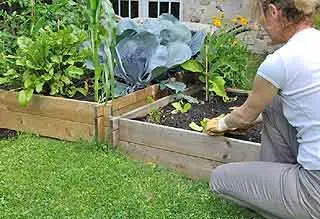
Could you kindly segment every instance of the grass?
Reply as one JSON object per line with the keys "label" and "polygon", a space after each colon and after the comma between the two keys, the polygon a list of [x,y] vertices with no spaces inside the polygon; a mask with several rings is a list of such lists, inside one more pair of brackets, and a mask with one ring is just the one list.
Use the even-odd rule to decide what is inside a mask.
{"label": "grass", "polygon": [[70,143],[49,139],[22,135],[16,139],[0,140],[0,218],[16,219],[21,218],[92,218],[96,219],[103,218],[122,218],[139,219],[148,218],[152,219],[163,218],[186,219],[190,218],[213,219],[250,219],[258,217],[247,211],[214,196],[210,193],[207,183],[190,180],[153,164],[149,165],[130,160],[116,151],[103,152],[93,144],[75,143]]}

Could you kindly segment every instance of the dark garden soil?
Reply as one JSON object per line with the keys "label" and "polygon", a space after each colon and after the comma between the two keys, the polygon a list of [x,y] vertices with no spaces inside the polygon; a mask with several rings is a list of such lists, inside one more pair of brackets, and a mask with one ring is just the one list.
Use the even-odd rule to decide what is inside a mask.
{"label": "dark garden soil", "polygon": [[[247,97],[243,94],[229,94],[229,97],[237,98],[234,101],[225,103],[222,98],[214,96],[210,97],[209,102],[205,102],[204,93],[202,91],[194,96],[202,103],[198,104],[192,104],[192,106],[188,113],[182,113],[174,114],[170,113],[174,110],[174,107],[170,104],[160,110],[161,115],[159,124],[182,129],[192,130],[189,126],[190,122],[194,122],[200,125],[200,121],[204,118],[211,118],[219,116],[219,115],[231,112],[230,107],[242,105],[245,101]],[[261,137],[262,123],[258,123],[253,127],[248,130],[244,133],[237,132],[225,134],[225,136],[248,141],[260,143],[261,141]],[[150,115],[146,116],[147,117],[137,119],[137,120],[155,123],[152,119]]]}
{"label": "dark garden soil", "polygon": [[0,140],[5,139],[12,138],[16,136],[17,136],[17,132],[12,130],[1,128],[0,129]]}

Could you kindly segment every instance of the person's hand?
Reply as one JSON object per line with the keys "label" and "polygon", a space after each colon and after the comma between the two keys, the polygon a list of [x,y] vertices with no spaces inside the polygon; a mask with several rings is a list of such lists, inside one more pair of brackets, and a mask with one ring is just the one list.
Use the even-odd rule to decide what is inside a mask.
{"label": "person's hand", "polygon": [[214,118],[208,120],[207,123],[205,131],[208,135],[222,135],[226,132],[235,130],[236,129],[232,129],[228,128],[226,124],[225,123],[225,115],[221,115],[221,116]]}

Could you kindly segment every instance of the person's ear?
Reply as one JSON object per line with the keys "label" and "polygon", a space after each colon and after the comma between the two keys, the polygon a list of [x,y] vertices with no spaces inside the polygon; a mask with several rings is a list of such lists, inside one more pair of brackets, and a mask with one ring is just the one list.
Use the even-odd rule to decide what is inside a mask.
{"label": "person's ear", "polygon": [[269,4],[268,7],[268,15],[274,18],[275,19],[279,18],[280,16],[280,10],[273,4]]}

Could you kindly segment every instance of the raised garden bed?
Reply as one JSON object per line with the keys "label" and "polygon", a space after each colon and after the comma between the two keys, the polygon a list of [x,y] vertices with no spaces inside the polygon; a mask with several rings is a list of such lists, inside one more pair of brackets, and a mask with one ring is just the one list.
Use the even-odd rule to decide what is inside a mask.
{"label": "raised garden bed", "polygon": [[87,141],[97,140],[101,142],[108,140],[112,140],[111,136],[113,131],[110,121],[112,115],[118,116],[144,105],[148,103],[148,97],[155,99],[161,96],[158,84],[116,99],[111,103],[111,101],[106,104],[99,104],[92,102],[75,100],[71,99],[56,97],[38,95],[34,95],[31,102],[27,108],[22,108],[17,101],[17,93],[13,91],[0,90],[0,128],[4,128],[18,131],[22,131],[63,140],[74,141],[82,140]]}
{"label": "raised garden bed", "polygon": [[[236,139],[243,134],[234,135],[233,137],[217,136],[213,137],[205,134],[190,130],[151,123],[144,121],[151,110],[160,109],[170,109],[170,103],[176,101],[174,96],[168,96],[153,103],[137,109],[114,120],[114,127],[119,127],[119,133],[117,141],[120,149],[135,158],[150,162],[160,163],[183,173],[194,178],[201,178],[208,179],[210,173],[214,167],[226,163],[246,161],[252,161],[256,160],[257,155],[260,145],[260,143]],[[168,124],[174,123],[175,117],[169,119]],[[166,123],[163,117],[160,121]],[[198,92],[194,90],[189,92],[193,93]],[[243,92],[238,95],[243,97]],[[256,129],[260,129],[259,125]]]}

